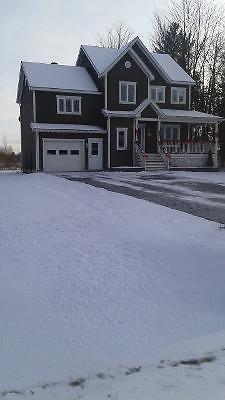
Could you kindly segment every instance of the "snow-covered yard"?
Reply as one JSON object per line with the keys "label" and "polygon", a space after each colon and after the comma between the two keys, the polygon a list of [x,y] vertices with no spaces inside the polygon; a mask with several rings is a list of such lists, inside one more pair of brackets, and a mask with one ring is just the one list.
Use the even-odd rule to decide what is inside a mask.
{"label": "snow-covered yard", "polygon": [[[57,399],[70,400],[81,397],[85,399],[150,399],[196,399],[222,399],[224,395],[225,379],[223,373],[225,354],[225,332],[214,336],[214,332],[225,330],[225,230],[218,228],[218,224],[137,199],[44,174],[25,175],[13,173],[1,173],[0,178],[0,336],[0,397],[28,399]],[[207,352],[213,352],[212,361],[197,366],[183,365],[174,366],[171,362],[194,357],[205,357]],[[213,334],[205,339],[189,339],[208,334]],[[206,391],[203,386],[209,382],[209,387]]]}

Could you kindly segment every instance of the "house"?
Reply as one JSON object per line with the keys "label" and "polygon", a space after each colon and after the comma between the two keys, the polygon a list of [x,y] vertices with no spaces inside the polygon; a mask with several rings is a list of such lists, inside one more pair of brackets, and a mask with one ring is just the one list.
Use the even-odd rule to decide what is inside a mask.
{"label": "house", "polygon": [[150,53],[138,37],[120,49],[81,45],[75,66],[22,62],[18,86],[17,101],[20,105],[21,140],[22,154],[22,167],[24,171],[72,171],[95,170],[120,167],[173,167],[188,168],[207,166],[208,150],[212,149],[214,166],[217,167],[218,133],[218,124],[223,118],[191,110],[191,90],[195,82],[169,55]]}

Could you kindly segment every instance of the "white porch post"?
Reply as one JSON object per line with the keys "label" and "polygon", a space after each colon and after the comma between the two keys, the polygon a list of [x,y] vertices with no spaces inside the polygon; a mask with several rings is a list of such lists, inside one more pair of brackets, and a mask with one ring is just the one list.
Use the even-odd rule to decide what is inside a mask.
{"label": "white porch post", "polygon": [[108,117],[107,121],[107,125],[108,141],[108,162],[107,164],[109,170],[111,167],[111,141],[110,130],[111,126],[110,128],[111,122],[110,117]]}
{"label": "white porch post", "polygon": [[218,122],[216,122],[215,127],[215,166],[217,169],[218,165]]}
{"label": "white porch post", "polygon": [[187,148],[187,152],[190,153],[190,123],[188,123],[188,141]]}
{"label": "white porch post", "polygon": [[157,143],[158,153],[160,153],[160,146],[159,144],[160,140],[160,132],[161,126],[161,122],[158,118],[157,127]]}
{"label": "white porch post", "polygon": [[39,147],[39,133],[37,129],[36,131],[36,172],[38,172],[40,168],[39,166],[39,162],[40,156],[39,157],[40,152]]}

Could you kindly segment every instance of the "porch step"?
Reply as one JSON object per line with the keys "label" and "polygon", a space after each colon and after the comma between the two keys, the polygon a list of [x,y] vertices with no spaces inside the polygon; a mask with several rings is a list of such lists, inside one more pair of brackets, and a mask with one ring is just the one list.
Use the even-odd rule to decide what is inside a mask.
{"label": "porch step", "polygon": [[145,171],[158,170],[165,170],[166,168],[165,164],[160,154],[146,154],[145,157]]}

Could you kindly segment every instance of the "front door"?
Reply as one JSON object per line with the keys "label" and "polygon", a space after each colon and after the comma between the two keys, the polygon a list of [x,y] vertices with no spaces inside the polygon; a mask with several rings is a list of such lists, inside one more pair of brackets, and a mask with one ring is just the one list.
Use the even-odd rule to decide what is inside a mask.
{"label": "front door", "polygon": [[89,138],[88,141],[88,169],[91,170],[102,170],[103,168],[103,139],[101,138]]}
{"label": "front door", "polygon": [[158,153],[157,144],[157,136],[156,132],[152,131],[151,130],[148,134],[149,138],[149,153]]}

